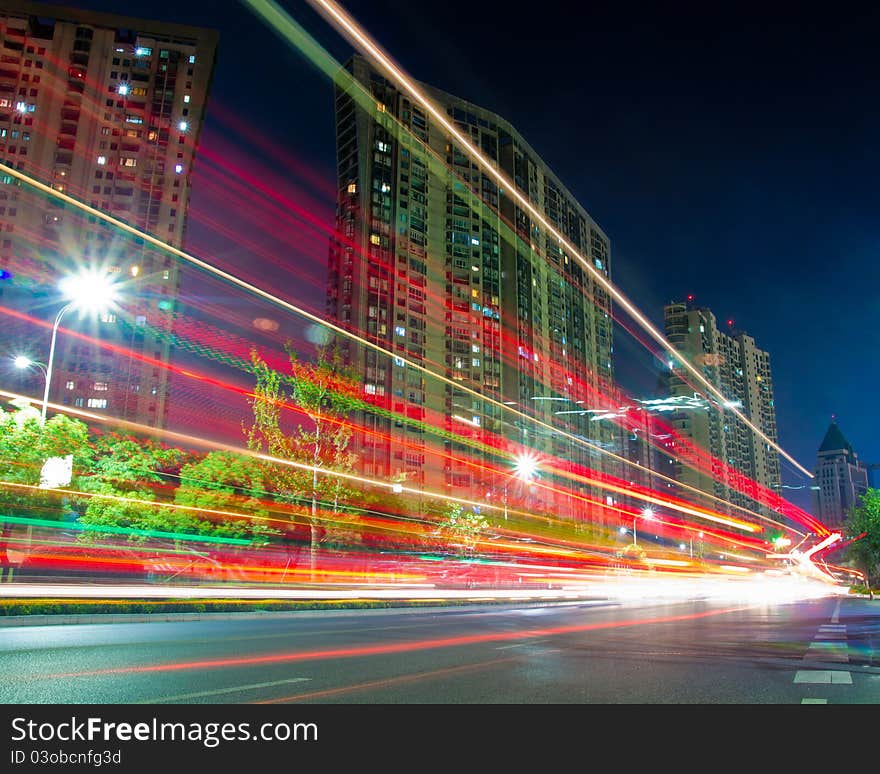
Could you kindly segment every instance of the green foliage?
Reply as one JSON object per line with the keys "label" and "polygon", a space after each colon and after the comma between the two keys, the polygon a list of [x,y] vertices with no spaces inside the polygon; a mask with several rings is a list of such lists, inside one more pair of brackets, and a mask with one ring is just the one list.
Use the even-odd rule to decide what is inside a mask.
{"label": "green foliage", "polygon": [[852,509],[846,522],[846,537],[855,540],[847,547],[847,556],[865,575],[870,586],[880,582],[880,489],[868,489],[861,499],[861,505]]}
{"label": "green foliage", "polygon": [[[261,515],[262,470],[258,463],[246,457],[225,453],[208,454],[201,459],[191,453],[144,438],[105,432],[90,433],[86,424],[58,413],[43,424],[38,411],[26,405],[13,412],[0,411],[0,479],[8,484],[0,488],[0,514],[49,519],[77,518],[80,524],[133,531],[129,539],[140,543],[149,539],[139,531],[240,538],[263,541],[278,532],[259,520],[201,514],[198,509],[213,509]],[[73,456],[72,482],[61,491],[38,488],[41,469],[48,456]],[[91,529],[82,531],[79,540],[92,543],[116,532]],[[179,472],[182,485],[176,487]],[[170,507],[175,503],[189,508]]]}
{"label": "green foliage", "polygon": [[220,514],[205,515],[215,524],[214,533],[226,536],[239,536],[226,531],[234,527],[243,535],[262,541],[271,535],[278,535],[279,531],[260,521],[270,516],[264,480],[264,468],[256,459],[226,451],[209,452],[203,459],[182,466],[180,472],[180,484],[175,493],[175,502],[181,505],[213,511],[229,512],[243,514],[240,520]]}
{"label": "green foliage", "polygon": [[[96,526],[103,525],[141,530],[177,532],[196,532],[196,520],[185,516],[178,517],[154,502],[168,498],[162,487],[164,480],[161,472],[174,468],[182,454],[180,450],[166,447],[151,440],[111,433],[96,435],[93,442],[94,456],[88,470],[89,475],[82,478],[80,489],[92,495],[74,499],[81,512],[80,523]],[[81,536],[82,541],[102,540],[104,533],[90,529]],[[142,541],[147,538],[133,535],[132,540]]]}
{"label": "green foliage", "polygon": [[440,535],[447,541],[448,548],[461,550],[467,553],[473,552],[481,536],[485,533],[489,526],[488,522],[482,514],[476,512],[472,509],[467,509],[457,503],[449,503],[446,508],[439,526]]}
{"label": "green foliage", "polygon": [[[256,379],[253,402],[254,424],[246,429],[249,448],[275,457],[337,472],[350,473],[354,471],[357,456],[348,449],[353,433],[345,418],[360,406],[358,382],[353,372],[346,368],[336,348],[319,348],[315,362],[303,362],[289,343],[285,346],[291,370],[283,375],[269,367],[256,350],[251,351],[252,368]],[[312,550],[316,547],[322,532],[329,541],[337,543],[352,539],[351,524],[335,528],[332,521],[322,520],[318,514],[319,504],[337,514],[360,493],[344,478],[277,463],[264,462],[263,478],[271,484],[271,489],[289,501],[308,499]],[[308,419],[308,424],[299,423],[293,428],[285,427],[282,409],[297,410]]]}
{"label": "green foliage", "polygon": [[[86,424],[63,415],[52,416],[43,426],[39,411],[27,406],[9,413],[0,409],[0,480],[30,487],[39,486],[43,464],[50,457],[62,457],[72,453],[74,476],[69,487],[76,490],[82,481],[75,473],[85,471],[92,464],[93,456]],[[35,518],[63,519],[69,511],[64,498],[58,492],[6,485],[0,488],[0,512]]]}

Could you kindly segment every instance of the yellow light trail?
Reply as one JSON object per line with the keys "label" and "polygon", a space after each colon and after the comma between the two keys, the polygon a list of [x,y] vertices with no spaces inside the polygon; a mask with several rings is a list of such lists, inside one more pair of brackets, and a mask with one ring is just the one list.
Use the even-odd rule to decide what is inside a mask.
{"label": "yellow light trail", "polygon": [[[531,202],[518,191],[512,181],[499,171],[447,118],[425,95],[416,84],[364,30],[354,19],[332,0],[308,0],[309,4],[331,22],[351,42],[374,61],[436,120],[482,167],[485,173],[491,176],[557,240],[630,315],[657,342],[666,350],[674,354],[686,369],[711,393],[720,399],[723,406],[729,399],[710,382],[696,367],[689,363],[665,337],[627,297],[574,248]],[[798,462],[734,406],[728,409],[810,479],[815,476]],[[243,0],[265,19],[285,20],[290,17],[272,0]]]}
{"label": "yellow light trail", "polygon": [[[17,179],[51,197],[57,198],[138,238],[146,241],[161,250],[171,254],[289,311],[302,316],[343,336],[414,368],[446,384],[480,399],[552,433],[566,438],[579,445],[605,455],[628,466],[637,465],[633,461],[615,454],[580,437],[548,424],[464,385],[460,382],[431,371],[428,367],[405,358],[402,353],[395,353],[319,317],[296,305],[239,278],[155,237],[47,185],[17,169],[0,163],[0,170],[4,170]],[[54,410],[102,419],[94,414],[73,411],[68,407],[60,407],[56,404],[49,404]],[[702,491],[657,473],[656,477],[664,479],[702,495]],[[437,493],[439,498],[467,504],[498,508],[490,505],[461,500]],[[733,506],[760,519],[767,519],[763,515],[739,506]],[[376,484],[389,487],[394,485],[373,480]],[[712,499],[728,504],[728,502],[709,494]],[[419,490],[405,489],[411,493],[419,493]],[[242,451],[234,447],[227,447],[234,451]]]}
{"label": "yellow light trail", "polygon": [[[146,426],[64,406],[58,406],[57,410],[105,423],[111,423],[197,445],[202,445],[247,456],[268,462],[292,467],[312,473],[334,476],[366,485],[382,487],[393,492],[405,492],[416,495],[434,497],[446,501],[504,512],[506,506],[483,501],[466,500],[449,494],[422,490],[400,484],[333,470],[305,463],[280,458],[227,444],[223,444],[194,436]],[[760,529],[746,523],[728,519],[716,514],[690,508],[658,498],[634,492],[596,480],[595,485],[603,487],[699,517],[719,522],[744,531],[756,532]],[[268,517],[258,517],[240,513],[183,506],[174,504],[77,491],[55,489],[72,494],[171,508],[178,508],[241,518],[251,518],[266,521],[281,521]],[[46,492],[39,486],[0,481],[0,485]],[[529,513],[507,508],[509,514],[531,517]],[[0,395],[15,398],[25,397],[0,389]],[[571,495],[576,499],[583,499],[576,495]]]}

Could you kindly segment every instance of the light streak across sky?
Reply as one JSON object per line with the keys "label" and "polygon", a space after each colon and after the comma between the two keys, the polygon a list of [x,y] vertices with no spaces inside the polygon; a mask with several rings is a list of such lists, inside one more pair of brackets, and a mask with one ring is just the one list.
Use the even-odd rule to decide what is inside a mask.
{"label": "light streak across sky", "polygon": [[[210,274],[218,277],[261,298],[381,353],[390,358],[395,358],[435,379],[468,393],[541,428],[594,450],[624,464],[633,465],[632,461],[593,444],[582,438],[542,422],[500,401],[488,397],[464,385],[460,382],[433,372],[428,367],[401,357],[401,353],[394,353],[317,316],[305,309],[194,256],[128,224],[98,209],[92,207],[64,193],[53,189],[19,170],[0,164],[0,169],[7,170],[9,174],[46,195],[63,201],[78,209],[102,220],[130,235],[142,239],[163,251],[168,252]],[[444,494],[438,494],[439,499],[459,500]],[[416,489],[404,487],[404,492],[419,493]],[[480,505],[479,502],[459,501],[468,505]],[[353,481],[361,480],[356,476],[344,474]],[[382,481],[382,485],[393,488],[392,484]],[[298,462],[292,467],[302,467]],[[288,461],[283,464],[292,464]]]}
{"label": "light streak across sky", "polygon": [[[727,546],[725,564],[715,563],[715,568],[731,573],[748,572],[743,566],[757,559],[748,552],[753,551],[765,559],[767,555],[758,547],[763,543],[756,537],[766,529],[762,522],[774,524],[776,516],[770,517],[681,483],[656,471],[651,471],[651,478],[675,484],[681,489],[690,490],[721,504],[716,511],[647,488],[627,487],[622,481],[603,476],[587,468],[577,469],[570,461],[560,458],[542,458],[544,479],[532,482],[534,489],[569,497],[572,504],[589,503],[598,507],[610,524],[615,520],[622,524],[632,523],[634,532],[636,514],[629,505],[621,507],[621,501],[604,503],[587,499],[580,490],[576,494],[575,485],[582,485],[665,508],[676,513],[657,519],[657,525],[671,533],[687,535],[696,531],[704,520],[715,523],[714,531],[706,530],[706,534],[716,545]],[[476,398],[543,431],[565,438],[578,445],[626,465],[638,464],[582,437],[545,423],[506,403],[502,403],[437,372],[442,364],[426,364],[409,360],[401,352],[394,352],[370,341],[364,332],[344,329],[308,310],[281,297],[257,283],[247,281],[234,271],[226,271],[192,253],[174,247],[116,218],[104,211],[90,207],[69,194],[51,189],[32,176],[8,166],[0,165],[0,169],[36,191],[72,206],[84,214],[102,221],[123,233],[147,243],[202,271],[210,278],[232,286],[261,301],[295,315],[323,329],[332,331],[421,373]],[[502,184],[504,188],[548,230],[570,254],[586,267],[590,274],[650,336],[667,350],[676,352],[662,336],[630,302],[567,243],[516,189],[515,185],[496,172],[494,168],[420,91],[418,85],[398,67],[340,7],[329,0],[309,0],[310,4],[327,14],[349,39],[353,40],[377,62],[418,101],[422,103],[435,119],[492,175]],[[163,438],[186,446],[213,450],[223,449],[275,465],[292,467],[304,472],[331,477],[390,493],[424,496],[477,509],[486,509],[497,515],[503,512],[529,519],[534,517],[525,507],[521,510],[493,500],[476,498],[465,500],[453,493],[427,491],[419,487],[305,463],[260,453],[231,444],[221,444],[196,434],[166,432],[133,423],[126,423],[102,414],[80,411],[69,406],[51,403],[50,407],[56,412],[118,427],[127,427],[140,434],[156,434]],[[289,216],[284,223],[286,245],[291,246],[296,243],[295,232],[300,227],[310,231],[310,237],[317,243],[333,233],[324,222],[274,190],[270,178],[263,185],[259,174],[249,175],[239,174],[234,164],[224,164],[222,154],[205,157],[213,166],[210,183],[221,191],[225,181],[234,181],[238,197],[249,186],[260,192],[256,198],[264,201],[254,205],[252,212],[264,216],[259,221],[263,227],[274,218]],[[224,337],[223,323],[234,318],[234,313],[217,312],[222,316],[219,325],[207,326],[200,332],[197,322],[186,329],[187,338],[182,335],[171,344],[252,376],[248,361],[243,358],[243,346],[247,344],[247,337]],[[479,429],[479,424],[465,414],[459,415],[463,435],[451,435],[477,453],[473,458],[462,460],[474,469],[493,477],[505,472],[501,465],[494,467],[482,464],[479,455],[500,460],[506,456],[513,459],[508,449],[493,445],[497,442],[488,431],[482,431],[478,439],[476,434],[468,435],[468,427]],[[169,368],[197,385],[192,394],[199,393],[198,385],[204,385],[236,395],[241,401],[254,399],[255,395],[250,389],[216,379],[192,369],[175,369],[164,362],[128,352],[130,358],[139,358],[155,367]],[[292,40],[298,35],[293,30],[294,22],[274,3],[263,0],[244,0],[245,4],[259,13],[282,33],[285,39]],[[820,524],[809,520],[808,515],[781,511],[777,501],[770,502],[768,492],[759,492],[755,486],[749,496],[760,507],[766,505],[779,514],[813,530],[819,538],[823,537]],[[545,547],[533,546],[530,550],[532,555],[545,552],[558,558],[570,547],[572,554],[587,548],[587,540],[580,546],[576,539],[569,543],[560,535],[554,546]],[[117,496],[118,502],[161,508],[184,510],[185,506],[174,503],[141,500],[136,497]],[[218,509],[191,508],[192,512],[205,512],[221,518],[264,518],[257,516]],[[811,475],[778,446],[767,438],[733,407],[726,406],[799,469]],[[671,569],[689,567],[684,559],[653,556],[654,565]],[[716,462],[704,453],[698,460],[686,458],[683,463],[707,471]],[[83,498],[103,498],[112,500],[114,496],[82,491],[72,488],[57,493]],[[10,490],[37,491],[39,486],[3,480],[0,485]],[[600,395],[597,389],[595,407],[607,402],[614,407],[617,394]],[[325,72],[338,79],[337,65],[322,54],[325,59]],[[741,475],[729,486],[733,489],[754,484]],[[247,251],[261,252],[259,243],[242,241]],[[364,404],[362,410],[375,412],[376,416],[381,416],[382,407]],[[317,45],[299,35],[299,45],[317,50]],[[260,255],[281,265],[283,259],[266,251]],[[82,334],[65,329],[64,336],[78,337],[80,341],[88,340]],[[215,218],[206,220],[207,225],[221,228],[224,224]],[[342,521],[328,516],[326,511],[318,514],[318,520]],[[141,537],[174,537],[171,533],[150,535],[145,531]],[[205,339],[214,336],[216,347],[202,345]],[[285,411],[295,412],[299,408],[287,402],[283,407]],[[827,541],[815,547],[807,556],[829,546]],[[2,395],[16,399],[24,397],[15,393],[0,391]],[[495,545],[514,550],[513,542],[500,542]],[[708,390],[723,400],[724,396],[707,383]],[[94,339],[90,342],[100,347],[113,345]],[[386,514],[388,525],[401,514]],[[228,239],[235,238],[234,230],[230,229],[223,235]],[[554,528],[564,520],[554,513]],[[617,419],[610,413],[599,415],[604,419]],[[694,376],[703,383],[702,374],[694,371]],[[445,460],[443,453],[437,452],[437,460]],[[121,355],[123,348],[116,346],[114,352]],[[267,361],[279,353],[268,352]],[[690,370],[694,369],[683,359],[679,359]],[[400,420],[407,423],[410,419],[403,415]],[[399,527],[401,533],[407,532],[408,527]],[[430,419],[425,423],[433,431]],[[791,532],[797,532],[796,528],[786,528]],[[387,526],[390,532],[396,527]],[[559,413],[571,410],[563,408]],[[46,325],[41,321],[33,324]],[[170,327],[167,335],[172,336]],[[552,523],[548,516],[547,525]]]}
{"label": "light streak across sky", "polygon": [[[356,21],[337,4],[329,0],[309,0],[310,4],[329,21],[360,50],[380,67],[432,116],[466,151],[471,158],[479,163],[487,175],[491,176],[559,242],[615,300],[657,342],[667,351],[674,354],[682,364],[704,388],[725,404],[729,400],[697,368],[688,362],[638,308],[579,252],[528,199],[520,194],[515,185],[490,162],[449,120],[428,98],[413,79],[405,73]],[[291,40],[301,40],[303,35],[288,14],[271,0],[242,0],[283,36]],[[759,437],[774,448],[808,478],[814,475],[768,436],[737,408],[728,408]]]}

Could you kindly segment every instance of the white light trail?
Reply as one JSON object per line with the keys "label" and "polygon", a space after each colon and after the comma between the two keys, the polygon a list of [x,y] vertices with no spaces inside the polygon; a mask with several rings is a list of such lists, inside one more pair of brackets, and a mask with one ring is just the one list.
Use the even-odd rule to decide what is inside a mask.
{"label": "white light trail", "polygon": [[[679,361],[704,387],[724,404],[729,398],[708,381],[701,371],[687,361],[663,335],[629,299],[571,245],[565,238],[528,199],[518,192],[515,185],[490,162],[448,119],[425,95],[415,83],[341,6],[331,0],[308,0],[309,4],[330,21],[357,47],[375,62],[415,100],[419,102],[432,117],[439,124],[481,165],[485,173],[491,176],[557,240],[561,246],[577,259],[588,272],[643,329],[666,350],[676,355]],[[798,462],[740,411],[732,407],[728,409],[810,479],[814,475]],[[265,8],[274,8],[274,15],[286,16],[272,0],[244,0],[265,17]]]}

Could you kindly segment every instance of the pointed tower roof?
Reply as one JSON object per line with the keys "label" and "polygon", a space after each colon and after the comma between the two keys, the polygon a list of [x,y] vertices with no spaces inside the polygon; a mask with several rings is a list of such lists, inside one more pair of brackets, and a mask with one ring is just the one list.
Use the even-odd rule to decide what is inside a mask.
{"label": "pointed tower roof", "polygon": [[837,451],[844,451],[851,455],[853,454],[853,449],[850,443],[846,439],[837,425],[835,420],[832,421],[819,448],[819,453]]}

